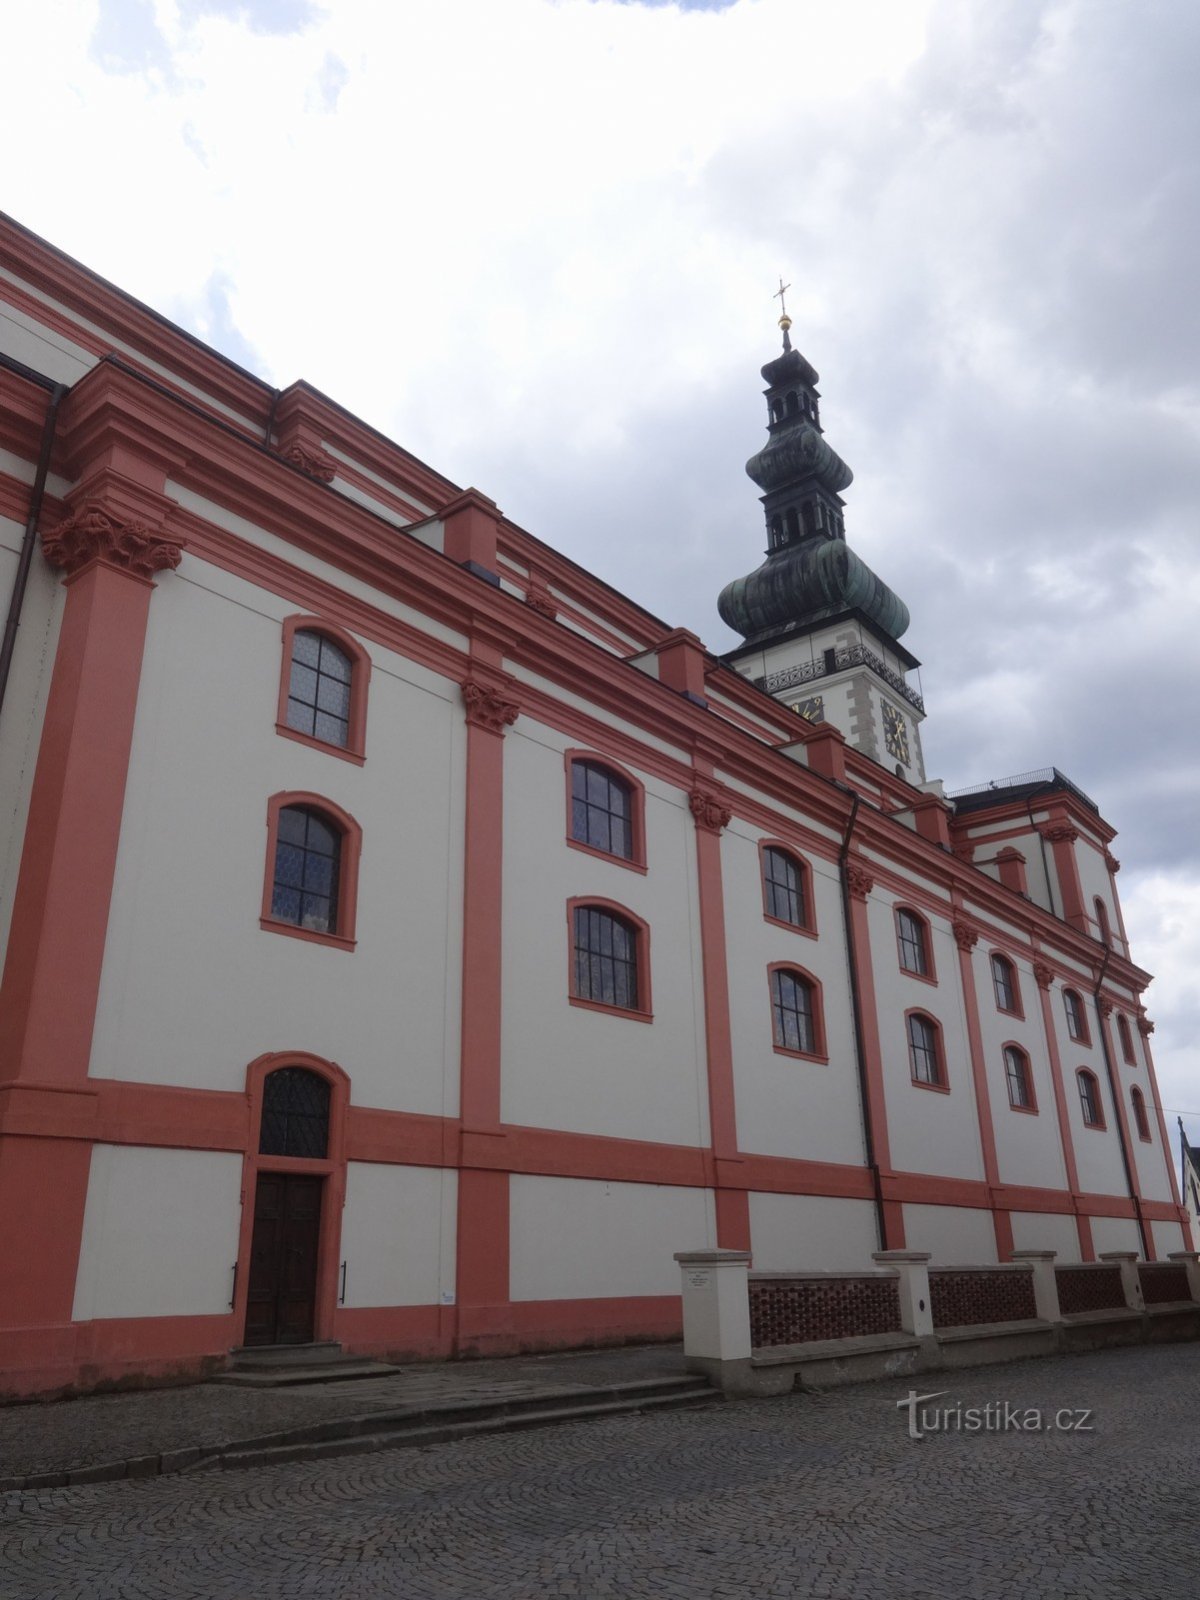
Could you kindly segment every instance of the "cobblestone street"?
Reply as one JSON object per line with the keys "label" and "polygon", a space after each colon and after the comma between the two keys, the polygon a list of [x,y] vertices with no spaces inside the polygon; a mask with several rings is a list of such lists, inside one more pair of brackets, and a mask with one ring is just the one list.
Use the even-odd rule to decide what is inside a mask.
{"label": "cobblestone street", "polygon": [[1200,1351],[1186,1345],[1107,1352],[936,1375],[949,1404],[1092,1409],[1092,1433],[935,1434],[914,1442],[894,1402],[908,1392],[907,1382],[580,1424],[326,1462],[9,1494],[0,1503],[0,1592],[6,1600],[224,1600],[336,1596],[340,1600],[543,1600],[547,1597],[821,1597],[1022,1600],[1184,1597],[1193,1594],[1192,1539],[1200,1477],[1195,1440],[1200,1390]]}

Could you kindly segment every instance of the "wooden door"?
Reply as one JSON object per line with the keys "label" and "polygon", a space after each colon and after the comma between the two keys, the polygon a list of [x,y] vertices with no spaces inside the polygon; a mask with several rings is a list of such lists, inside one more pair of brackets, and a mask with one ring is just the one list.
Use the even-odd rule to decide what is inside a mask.
{"label": "wooden door", "polygon": [[314,1338],[317,1264],[322,1182],[320,1178],[277,1173],[260,1173],[257,1181],[244,1341],[247,1346],[308,1343]]}

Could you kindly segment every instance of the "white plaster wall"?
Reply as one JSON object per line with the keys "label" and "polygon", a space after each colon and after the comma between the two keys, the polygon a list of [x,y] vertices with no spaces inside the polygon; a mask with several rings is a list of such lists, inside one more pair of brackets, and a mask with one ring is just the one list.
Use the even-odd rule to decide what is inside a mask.
{"label": "white plaster wall", "polygon": [[1074,1216],[1055,1213],[1034,1213],[1012,1212],[1010,1218],[1015,1249],[1054,1249],[1058,1263],[1077,1262],[1081,1259],[1078,1231]]}
{"label": "white plaster wall", "polygon": [[[62,333],[36,321],[11,303],[0,307],[0,350],[14,359],[60,383],[71,385],[85,375],[98,358]],[[0,276],[10,278],[10,274],[3,272]]]}
{"label": "white plaster wall", "polygon": [[97,1144],[92,1151],[73,1319],[221,1314],[229,1311],[241,1213],[242,1157],[232,1153]]}
{"label": "white plaster wall", "polygon": [[448,1169],[352,1162],[347,1167],[346,1200],[342,1218],[341,1255],[346,1264],[345,1306],[353,1307],[437,1304],[454,1295],[456,1278],[456,1213],[457,1173]]}
{"label": "white plaster wall", "polygon": [[1095,1254],[1099,1257],[1103,1252],[1136,1250],[1140,1257],[1142,1246],[1138,1226],[1135,1219],[1098,1216],[1094,1216],[1090,1219]]}
{"label": "white plaster wall", "polygon": [[[1081,1188],[1086,1193],[1128,1195],[1121,1156],[1115,1112],[1099,1037],[1099,1022],[1088,988],[1081,982],[1071,985],[1081,997],[1092,1043],[1086,1045],[1071,1039],[1067,1025],[1062,986],[1056,982],[1050,990],[1050,1008],[1060,1056],[1068,1118]],[[1076,1073],[1079,1067],[1086,1067],[1096,1075],[1106,1124],[1104,1131],[1084,1125]]]}
{"label": "white plaster wall", "polygon": [[[1147,1199],[1175,1203],[1177,1198],[1172,1183],[1172,1173],[1175,1154],[1171,1149],[1164,1152],[1151,1080],[1143,1068],[1131,1067],[1123,1063],[1114,1017],[1110,1018],[1112,1046],[1116,1063],[1116,1073],[1123,1096],[1131,1151],[1141,1194]],[[1143,1097],[1150,1136],[1148,1143],[1139,1137],[1133,1108],[1132,1091],[1134,1087],[1140,1088]],[[1135,1041],[1139,1038],[1131,1019],[1131,1032]]]}
{"label": "white plaster wall", "polygon": [[[523,716],[505,737],[503,903],[502,1115],[505,1121],[572,1131],[690,1145],[705,1145],[709,1139],[694,826],[684,795],[644,773],[648,871],[645,875],[567,844],[565,751],[579,742]],[[569,1000],[570,929],[566,904],[571,897],[592,895],[618,902],[650,925],[652,1023],[574,1005]]]}
{"label": "white plaster wall", "polygon": [[989,1210],[932,1205],[907,1204],[903,1207],[906,1244],[909,1249],[932,1252],[932,1265],[991,1264],[997,1261],[995,1234],[991,1214]]}
{"label": "white plaster wall", "polygon": [[679,1274],[674,1252],[715,1248],[715,1209],[712,1191],[692,1188],[515,1175],[510,1178],[510,1290],[513,1301],[674,1295],[679,1293]]}
{"label": "white plaster wall", "polygon": [[[798,847],[795,853],[807,863],[817,939],[764,918],[761,859],[758,844],[764,832],[736,817],[722,836],[722,871],[738,1140],[741,1150],[767,1155],[856,1164],[865,1159],[837,866],[811,851]],[[796,963],[821,983],[828,1065],[781,1054],[775,1050],[768,965],[783,961]]]}
{"label": "white plaster wall", "polygon": [[[2,971],[23,847],[31,792],[60,629],[65,594],[56,572],[37,554],[31,566],[0,724],[0,967]],[[0,594],[5,615],[14,583],[23,528],[6,518],[0,518]]]}
{"label": "white plaster wall", "polygon": [[1150,1224],[1156,1257],[1165,1260],[1170,1253],[1184,1250],[1188,1248],[1183,1236],[1182,1226],[1176,1222],[1155,1221]]}
{"label": "white plaster wall", "polygon": [[[451,1115],[457,1107],[465,727],[456,686],[373,645],[364,767],[275,733],[281,654],[281,620],[297,607],[185,555],[180,572],[161,579],[151,609],[91,1065],[93,1075],[226,1089],[242,1088],[247,1064],[266,1051],[306,1050],[338,1062],[351,1078],[353,1101],[391,1109]],[[289,790],[313,791],[345,808],[363,828],[355,951],[347,952],[260,928],[270,794]]]}
{"label": "white plaster wall", "polygon": [[[1010,948],[986,944],[982,938],[972,954],[971,970],[974,976],[1000,1182],[1007,1184],[1066,1189],[1067,1182],[1040,1000],[1031,962]],[[1023,1049],[1029,1060],[1037,1107],[1036,1115],[1013,1109],[1009,1099],[1003,1051],[1009,1042]],[[1006,955],[1015,968],[1023,1017],[998,1010],[992,978],[991,954]]]}
{"label": "white plaster wall", "polygon": [[[894,912],[897,896],[877,886],[867,901],[892,1166],[898,1170],[975,1179],[984,1175],[956,944],[946,919],[928,915],[937,983],[926,982],[900,970]],[[941,1093],[919,1087],[912,1082],[905,1017],[908,1009],[921,1009],[940,1024],[950,1093]]]}
{"label": "white plaster wall", "polygon": [[871,1202],[818,1196],[755,1192],[749,1195],[754,1270],[829,1270],[873,1267],[872,1252],[879,1248],[875,1209]]}

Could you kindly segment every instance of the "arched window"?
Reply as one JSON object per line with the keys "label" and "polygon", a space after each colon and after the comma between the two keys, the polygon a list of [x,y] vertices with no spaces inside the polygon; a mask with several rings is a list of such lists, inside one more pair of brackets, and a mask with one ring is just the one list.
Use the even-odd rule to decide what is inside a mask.
{"label": "arched window", "polygon": [[762,849],[762,865],[765,915],[793,927],[807,929],[810,925],[810,912],[806,882],[807,869],[789,853],[775,846],[769,846]]}
{"label": "arched window", "polygon": [[1077,1075],[1084,1125],[1091,1128],[1102,1129],[1106,1126],[1103,1111],[1098,1080],[1092,1071],[1083,1068],[1077,1070]]}
{"label": "arched window", "polygon": [[906,972],[923,977],[930,976],[928,927],[923,918],[908,909],[899,909],[896,914],[897,935],[900,966]]}
{"label": "arched window", "polygon": [[648,932],[633,917],[603,902],[570,902],[572,937],[572,1000],[642,1014],[649,1013]]}
{"label": "arched window", "polygon": [[1031,1068],[1028,1056],[1018,1047],[1011,1045],[1004,1048],[1005,1073],[1010,1104],[1015,1110],[1036,1111],[1036,1105]]}
{"label": "arched window", "polygon": [[1095,916],[1099,939],[1106,946],[1111,946],[1111,935],[1107,909],[1104,902],[1097,896],[1094,900]]}
{"label": "arched window", "polygon": [[1127,1019],[1123,1014],[1117,1013],[1117,1030],[1123,1057],[1126,1064],[1137,1065],[1130,1027]]}
{"label": "arched window", "polygon": [[361,831],[351,817],[327,799],[304,793],[285,793],[272,797],[268,809],[268,856],[261,923],[262,927],[348,948],[353,946]]}
{"label": "arched window", "polygon": [[994,953],[991,957],[991,969],[996,1005],[999,1010],[1019,1015],[1021,1009],[1018,980],[1013,964],[1006,956]]}
{"label": "arched window", "polygon": [[945,1089],[947,1085],[939,1026],[929,1017],[916,1011],[908,1014],[906,1022],[911,1075],[913,1082],[923,1087]]}
{"label": "arched window", "polygon": [[824,1034],[818,985],[806,973],[787,966],[775,966],[770,971],[773,1036],[775,1047],[780,1050],[825,1058]]}
{"label": "arched window", "polygon": [[1086,1016],[1081,998],[1077,992],[1072,989],[1063,989],[1063,999],[1069,1035],[1073,1041],[1084,1043],[1090,1042]]}
{"label": "arched window", "polygon": [[783,542],[783,522],[781,517],[777,515],[772,518],[770,524],[771,540],[773,547],[779,547]]}
{"label": "arched window", "polygon": [[786,511],[785,520],[787,533],[789,540],[795,540],[799,538],[800,532],[800,526],[796,508],[792,507]]}
{"label": "arched window", "polygon": [[591,761],[576,759],[570,762],[570,839],[574,842],[623,860],[632,860],[635,856],[635,829],[633,787],[607,767]]}
{"label": "arched window", "polygon": [[798,397],[795,391],[789,391],[786,397],[786,416],[791,417],[800,415],[800,407]]}
{"label": "arched window", "polygon": [[326,1079],[313,1072],[297,1067],[284,1067],[271,1072],[264,1078],[259,1147],[259,1154],[324,1160],[328,1152],[330,1085]]}
{"label": "arched window", "polygon": [[1140,1088],[1135,1085],[1130,1092],[1135,1123],[1139,1139],[1148,1142],[1152,1139],[1144,1097]]}
{"label": "arched window", "polygon": [[284,655],[276,729],[283,734],[361,764],[365,746],[365,706],[370,663],[366,652],[350,634],[317,618],[299,616],[287,619],[283,629]]}

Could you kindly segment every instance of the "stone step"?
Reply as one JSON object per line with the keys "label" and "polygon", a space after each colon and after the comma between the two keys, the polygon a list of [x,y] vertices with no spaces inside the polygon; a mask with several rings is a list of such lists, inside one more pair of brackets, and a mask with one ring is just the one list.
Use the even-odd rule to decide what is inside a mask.
{"label": "stone step", "polygon": [[237,1347],[230,1352],[231,1369],[248,1370],[325,1363],[342,1356],[342,1347],[339,1341],[327,1340],[300,1344]]}
{"label": "stone step", "polygon": [[347,1356],[338,1360],[321,1362],[304,1362],[291,1366],[280,1364],[249,1368],[233,1367],[211,1381],[229,1385],[273,1389],[283,1387],[386,1377],[395,1374],[398,1369],[384,1363]]}

